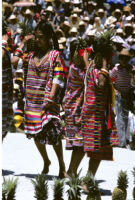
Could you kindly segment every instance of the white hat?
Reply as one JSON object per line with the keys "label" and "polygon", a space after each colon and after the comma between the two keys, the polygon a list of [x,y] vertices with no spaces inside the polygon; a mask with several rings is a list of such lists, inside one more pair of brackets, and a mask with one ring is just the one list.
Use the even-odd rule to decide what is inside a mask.
{"label": "white hat", "polygon": [[80,0],[72,0],[72,3],[75,4],[80,4],[81,3]]}
{"label": "white hat", "polygon": [[107,18],[105,25],[110,25],[116,22],[117,20],[115,17],[111,16]]}
{"label": "white hat", "polygon": [[19,89],[19,85],[15,83],[14,85],[13,83],[13,88],[15,89]]}
{"label": "white hat", "polygon": [[95,30],[91,30],[86,34],[89,36],[94,36],[95,34]]}
{"label": "white hat", "polygon": [[121,13],[120,9],[115,9],[114,13]]}
{"label": "white hat", "polygon": [[67,39],[65,37],[61,37],[58,41],[59,44],[65,43]]}
{"label": "white hat", "polygon": [[81,25],[85,26],[86,25],[84,21],[80,21],[79,24],[79,26],[83,26]]}
{"label": "white hat", "polygon": [[23,69],[19,69],[15,71],[17,72],[15,73],[23,73]]}
{"label": "white hat", "polygon": [[10,22],[10,20],[17,19],[16,15],[13,14],[12,13],[8,19]]}
{"label": "white hat", "polygon": [[68,26],[69,28],[70,26],[70,25],[69,21],[64,21],[63,24],[64,25]]}
{"label": "white hat", "polygon": [[78,18],[78,15],[75,13],[71,15],[71,18],[75,17],[73,18]]}
{"label": "white hat", "polygon": [[52,6],[48,6],[46,9],[46,11],[53,12],[53,7]]}
{"label": "white hat", "polygon": [[101,7],[100,10],[99,8],[97,12],[100,13],[104,13],[104,11]]}
{"label": "white hat", "polygon": [[131,23],[127,23],[126,22],[125,27],[132,27],[133,28]]}
{"label": "white hat", "polygon": [[77,33],[77,28],[76,27],[72,27],[70,31],[70,33]]}
{"label": "white hat", "polygon": [[113,36],[111,39],[113,42],[118,43],[124,44],[126,42],[119,36]]}
{"label": "white hat", "polygon": [[133,17],[132,16],[128,16],[127,18],[126,16],[126,21],[131,21]]}
{"label": "white hat", "polygon": [[79,13],[83,10],[81,9],[77,7],[76,6],[73,10],[73,13]]}
{"label": "white hat", "polygon": [[28,8],[25,12],[25,15],[33,15],[33,12],[29,9]]}
{"label": "white hat", "polygon": [[118,33],[119,34],[123,34],[123,30],[120,28],[119,27],[116,31],[116,35]]}
{"label": "white hat", "polygon": [[88,22],[90,19],[88,16],[85,16],[83,19],[83,20]]}

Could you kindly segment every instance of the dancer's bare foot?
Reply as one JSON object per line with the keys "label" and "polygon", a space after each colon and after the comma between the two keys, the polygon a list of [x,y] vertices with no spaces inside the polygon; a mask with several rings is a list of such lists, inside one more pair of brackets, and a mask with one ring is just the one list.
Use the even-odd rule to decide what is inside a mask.
{"label": "dancer's bare foot", "polygon": [[42,171],[42,174],[48,174],[49,170],[49,167],[51,163],[52,162],[48,161],[44,163],[44,167]]}

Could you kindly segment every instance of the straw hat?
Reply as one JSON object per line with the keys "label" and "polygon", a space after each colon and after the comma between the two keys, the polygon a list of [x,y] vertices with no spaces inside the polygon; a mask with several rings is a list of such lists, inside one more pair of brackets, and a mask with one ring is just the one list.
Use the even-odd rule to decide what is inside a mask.
{"label": "straw hat", "polygon": [[86,25],[84,21],[81,20],[79,23],[79,26],[85,26]]}
{"label": "straw hat", "polygon": [[66,43],[67,39],[65,37],[61,37],[58,41],[59,44]]}
{"label": "straw hat", "polygon": [[81,3],[80,0],[72,0],[72,3],[75,4],[80,4]]}
{"label": "straw hat", "polygon": [[121,15],[121,13],[120,9],[116,9],[115,8],[114,13],[120,13]]}
{"label": "straw hat", "polygon": [[129,51],[128,49],[124,48],[120,51],[122,52],[119,52],[119,55],[128,56],[128,57],[132,57],[132,56]]}
{"label": "straw hat", "polygon": [[94,30],[90,30],[87,34],[87,36],[94,36],[95,35],[95,31]]}
{"label": "straw hat", "polygon": [[90,18],[87,16],[86,15],[83,19],[83,21],[88,22],[89,22]]}
{"label": "straw hat", "polygon": [[69,21],[65,21],[64,20],[63,25],[70,27],[71,27]]}
{"label": "straw hat", "polygon": [[72,27],[70,31],[70,33],[77,33],[77,28],[76,27]]}
{"label": "straw hat", "polygon": [[8,21],[14,20],[18,20],[17,19],[16,15],[13,14],[12,13],[8,19]]}
{"label": "straw hat", "polygon": [[25,14],[25,15],[29,15],[33,16],[33,12],[29,9],[26,9]]}
{"label": "straw hat", "polygon": [[119,36],[113,36],[111,39],[113,42],[121,44],[124,44],[126,42]]}
{"label": "straw hat", "polygon": [[107,18],[105,25],[110,25],[116,22],[117,20],[115,17],[111,16]]}
{"label": "straw hat", "polygon": [[97,12],[100,13],[104,13],[104,11],[101,7],[100,10],[99,8]]}
{"label": "straw hat", "polygon": [[51,12],[53,12],[53,7],[52,6],[48,6],[46,9],[46,11]]}
{"label": "straw hat", "polygon": [[82,9],[81,9],[77,7],[76,6],[73,10],[73,13],[78,13],[82,12]]}

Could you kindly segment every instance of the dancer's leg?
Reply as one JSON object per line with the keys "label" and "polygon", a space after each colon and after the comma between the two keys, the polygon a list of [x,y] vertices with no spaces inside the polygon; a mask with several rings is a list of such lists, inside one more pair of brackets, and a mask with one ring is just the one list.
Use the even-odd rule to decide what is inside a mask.
{"label": "dancer's leg", "polygon": [[63,155],[62,142],[60,141],[58,145],[53,145],[53,147],[57,156],[59,164],[59,176],[60,178],[64,178],[65,166]]}
{"label": "dancer's leg", "polygon": [[67,172],[68,175],[71,176],[72,176],[72,173],[76,174],[77,172],[77,168],[78,170],[79,165],[83,158],[85,154],[83,150],[84,149],[80,147],[76,147],[76,149],[75,147],[72,153],[71,159],[68,171]]}
{"label": "dancer's leg", "polygon": [[89,163],[88,171],[92,172],[92,173],[94,177],[100,164],[101,160],[93,159],[95,158],[90,158]]}
{"label": "dancer's leg", "polygon": [[47,154],[46,147],[45,145],[40,143],[41,142],[37,142],[35,139],[34,141],[35,143],[37,148],[40,153],[41,157],[42,156],[44,163],[44,167],[42,173],[47,174],[49,171],[49,166],[51,163],[49,159]]}

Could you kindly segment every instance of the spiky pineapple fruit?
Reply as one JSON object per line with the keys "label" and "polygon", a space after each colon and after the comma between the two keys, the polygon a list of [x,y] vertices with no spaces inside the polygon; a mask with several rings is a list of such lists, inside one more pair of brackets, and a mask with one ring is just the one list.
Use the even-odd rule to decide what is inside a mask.
{"label": "spiky pineapple fruit", "polygon": [[69,188],[67,191],[68,196],[68,200],[81,200],[81,188],[82,190],[81,184],[82,180],[79,178],[80,172],[76,175],[74,174],[72,174],[72,177],[68,177],[68,180],[66,180],[66,184],[70,187]]}
{"label": "spiky pineapple fruit", "polygon": [[88,172],[87,174],[83,179],[83,184],[87,186],[86,187],[88,191],[88,195],[86,200],[101,200],[101,197],[98,186],[98,182],[95,180],[93,175],[91,174],[93,173]]}
{"label": "spiky pineapple fruit", "polygon": [[64,185],[64,180],[60,180],[54,179],[54,184],[53,188],[54,194],[54,200],[63,200],[63,197],[62,199],[63,195]]}
{"label": "spiky pineapple fruit", "polygon": [[112,194],[112,200],[126,200],[127,194],[128,180],[126,171],[122,171],[122,169],[119,173],[117,182],[117,186],[114,190]]}
{"label": "spiky pineapple fruit", "polygon": [[135,168],[134,166],[132,173],[133,173],[134,181],[133,196],[133,200],[135,200]]}
{"label": "spiky pineapple fruit", "polygon": [[15,200],[15,196],[17,185],[18,179],[13,180],[13,178],[5,179],[5,177],[2,185],[2,200]]}
{"label": "spiky pineapple fruit", "polygon": [[47,200],[48,198],[48,182],[46,181],[46,177],[43,175],[38,175],[35,180],[31,180],[34,186],[35,191],[35,195],[34,197],[38,200]]}

